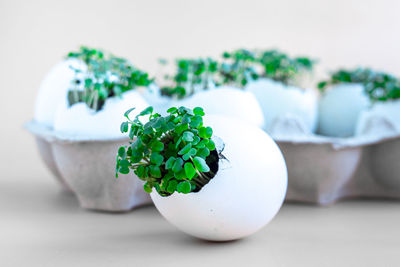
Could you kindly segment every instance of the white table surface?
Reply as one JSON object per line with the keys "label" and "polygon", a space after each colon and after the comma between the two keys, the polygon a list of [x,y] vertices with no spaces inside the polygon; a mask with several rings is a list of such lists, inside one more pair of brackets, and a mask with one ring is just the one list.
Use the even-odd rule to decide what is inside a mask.
{"label": "white table surface", "polygon": [[115,214],[92,212],[81,209],[73,196],[60,192],[55,182],[46,179],[30,179],[14,181],[3,177],[0,181],[0,266],[176,266],[352,266],[400,266],[400,202],[380,201],[348,201],[339,203],[329,207],[318,207],[295,204],[285,204],[275,219],[261,231],[246,239],[234,242],[222,243],[214,243],[197,240],[180,232],[162,218],[154,207],[144,207],[125,214]]}

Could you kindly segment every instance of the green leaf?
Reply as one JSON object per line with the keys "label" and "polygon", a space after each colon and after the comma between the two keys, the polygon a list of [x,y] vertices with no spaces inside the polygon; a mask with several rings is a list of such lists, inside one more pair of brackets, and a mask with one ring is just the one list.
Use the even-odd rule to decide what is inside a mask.
{"label": "green leaf", "polygon": [[163,162],[164,158],[161,154],[157,152],[153,152],[151,155],[150,160],[150,162],[158,166],[160,166]]}
{"label": "green leaf", "polygon": [[183,131],[182,139],[187,142],[191,142],[195,139],[193,139],[194,135],[193,133],[189,131],[185,131],[184,133]]}
{"label": "green leaf", "polygon": [[207,157],[210,155],[210,150],[207,148],[206,147],[199,149],[197,152],[197,156],[198,156],[205,159]]}
{"label": "green leaf", "polygon": [[190,181],[195,175],[196,173],[196,171],[192,163],[188,162],[186,164],[185,162],[184,168],[186,176]]}
{"label": "green leaf", "polygon": [[118,155],[121,159],[125,159],[127,154],[126,153],[126,148],[124,147],[120,147],[118,150]]}
{"label": "green leaf", "polygon": [[143,166],[138,166],[135,173],[136,173],[136,175],[140,178],[145,178],[145,167]]}
{"label": "green leaf", "polygon": [[174,174],[174,175],[176,178],[176,179],[180,180],[184,180],[186,177],[185,170],[183,169],[180,170],[182,171],[178,171],[180,172]]}
{"label": "green leaf", "polygon": [[210,170],[210,169],[206,162],[203,158],[197,156],[197,157],[194,158],[193,161],[194,164],[198,171],[199,170],[201,172],[209,172]]}
{"label": "green leaf", "polygon": [[211,151],[215,150],[215,144],[213,140],[209,139],[209,141],[206,145],[207,148]]}
{"label": "green leaf", "polygon": [[161,178],[161,171],[159,166],[151,165],[149,166],[150,170],[150,175],[155,178]]}
{"label": "green leaf", "polygon": [[175,180],[170,180],[168,183],[167,190],[166,190],[167,192],[172,194],[173,193],[176,191],[177,186],[178,182]]}
{"label": "green leaf", "polygon": [[199,136],[202,138],[210,138],[212,136],[213,132],[212,128],[210,127],[201,127],[199,130]]}
{"label": "green leaf", "polygon": [[136,109],[135,107],[128,109],[124,114],[125,117],[129,119],[129,115],[132,111]]}
{"label": "green leaf", "polygon": [[172,168],[172,170],[175,174],[176,173],[180,172],[183,168],[183,160],[180,158],[176,158],[176,160]]}
{"label": "green leaf", "polygon": [[190,182],[186,181],[182,181],[184,182],[180,182],[177,186],[177,192],[185,194],[189,193],[191,190],[191,186]]}
{"label": "green leaf", "polygon": [[201,116],[195,115],[197,116],[195,116],[191,118],[190,127],[198,129],[197,128],[201,126],[202,126],[203,120]]}
{"label": "green leaf", "polygon": [[195,107],[193,110],[193,112],[195,115],[204,116],[205,114],[203,110],[203,108],[199,107]]}
{"label": "green leaf", "polygon": [[178,153],[180,155],[182,155],[188,153],[192,147],[192,145],[193,144],[189,143],[183,147]]}
{"label": "green leaf", "polygon": [[176,160],[176,158],[172,156],[166,161],[165,165],[165,169],[167,170],[172,168]]}
{"label": "green leaf", "polygon": [[152,151],[159,152],[164,150],[164,144],[161,142],[157,140],[158,141],[155,141],[152,145]]}
{"label": "green leaf", "polygon": [[147,182],[146,182],[143,187],[145,192],[147,193],[151,193],[152,191],[152,186]]}
{"label": "green leaf", "polygon": [[167,112],[168,113],[172,114],[176,113],[178,109],[176,107],[172,107],[168,109]]}
{"label": "green leaf", "polygon": [[139,115],[139,116],[143,116],[151,114],[153,112],[153,108],[154,107],[150,106],[148,107],[142,111]]}
{"label": "green leaf", "polygon": [[129,128],[129,123],[127,122],[123,122],[120,127],[120,130],[123,134],[124,133],[128,132]]}

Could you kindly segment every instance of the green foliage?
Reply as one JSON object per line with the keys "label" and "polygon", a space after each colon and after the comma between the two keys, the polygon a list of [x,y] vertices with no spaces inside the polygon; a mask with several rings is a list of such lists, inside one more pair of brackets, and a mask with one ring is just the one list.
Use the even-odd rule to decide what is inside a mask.
{"label": "green foliage", "polygon": [[[175,192],[183,193],[198,192],[216,173],[209,167],[219,159],[211,156],[211,152],[215,150],[215,144],[211,139],[213,132],[212,128],[203,126],[203,120],[204,112],[202,108],[198,107],[192,110],[184,107],[177,108],[173,107],[167,110],[168,115],[164,117],[157,113],[153,113],[153,107],[148,107],[131,121],[129,115],[133,108],[124,113],[127,121],[122,123],[121,132],[129,134],[131,140],[129,146],[123,146],[118,149],[116,168],[116,178],[118,173],[127,174],[132,170],[141,180],[145,181],[144,190],[149,193],[154,189],[162,196],[168,196]],[[148,117],[148,122],[144,123],[140,120],[144,116]]]}
{"label": "green foliage", "polygon": [[249,50],[243,49],[239,49],[232,52],[224,52],[223,55],[224,61],[221,65],[219,72],[221,76],[222,81],[220,82],[223,84],[228,84],[233,85],[238,87],[242,87],[246,85],[250,81],[258,79],[259,75],[256,69],[257,62],[257,58],[255,53]]}
{"label": "green foliage", "polygon": [[[80,69],[74,69],[76,77],[83,76],[83,80],[77,78],[72,81],[72,87],[68,92],[68,99],[69,105],[81,102],[85,102],[88,107],[97,111],[101,109],[108,97],[119,96],[123,93],[139,86],[148,86],[152,81],[145,72],[135,68],[128,60],[108,54],[100,50],[82,46],[78,52],[70,52],[66,58],[76,58],[81,60],[87,65],[87,72]],[[78,89],[79,86],[83,87],[83,90]],[[81,84],[83,81],[83,86]]]}
{"label": "green foliage", "polygon": [[301,57],[291,58],[287,55],[277,50],[269,50],[261,53],[258,57],[258,62],[262,65],[264,72],[261,76],[269,78],[273,80],[288,84],[292,83],[296,76],[305,71],[312,71],[316,61],[305,57]]}
{"label": "green foliage", "polygon": [[344,83],[354,83],[363,85],[366,94],[370,97],[371,101],[386,101],[392,99],[400,99],[400,81],[398,78],[386,73],[382,72],[375,71],[368,68],[358,68],[353,70],[347,70],[341,69],[333,73],[332,74],[329,80],[319,82],[318,87],[322,92],[329,86]]}
{"label": "green foliage", "polygon": [[[194,94],[196,90],[202,90],[206,89],[211,85],[215,83],[214,77],[218,69],[218,63],[214,60],[210,58],[199,58],[197,59],[180,59],[176,60],[176,74],[172,76],[168,76],[164,77],[172,83],[172,85],[161,88],[161,94],[168,96],[175,96],[178,98],[183,98],[190,95]],[[161,61],[160,64],[166,64],[166,61]]]}

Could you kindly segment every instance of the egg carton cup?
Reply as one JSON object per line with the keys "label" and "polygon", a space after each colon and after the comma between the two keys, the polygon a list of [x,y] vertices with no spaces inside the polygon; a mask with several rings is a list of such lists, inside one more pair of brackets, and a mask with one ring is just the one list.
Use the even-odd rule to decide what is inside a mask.
{"label": "egg carton cup", "polygon": [[88,137],[81,137],[69,135],[54,131],[34,121],[29,121],[24,127],[35,136],[40,154],[45,164],[60,183],[64,190],[73,192],[78,198],[81,207],[88,209],[115,212],[121,212],[128,211],[136,207],[152,203],[149,194],[145,193],[143,189],[143,182],[132,173],[128,175],[121,175],[115,179],[115,170],[116,154],[119,147],[129,142],[127,137],[104,139],[95,139]]}
{"label": "egg carton cup", "polygon": [[353,198],[381,198],[400,199],[400,129],[396,128],[395,123],[384,117],[376,116],[369,119],[360,135],[348,138],[335,138],[316,135],[309,133],[301,120],[293,115],[286,114],[276,119],[269,132],[282,150],[288,169],[288,186],[286,201],[303,202],[321,205],[328,205],[342,199]]}

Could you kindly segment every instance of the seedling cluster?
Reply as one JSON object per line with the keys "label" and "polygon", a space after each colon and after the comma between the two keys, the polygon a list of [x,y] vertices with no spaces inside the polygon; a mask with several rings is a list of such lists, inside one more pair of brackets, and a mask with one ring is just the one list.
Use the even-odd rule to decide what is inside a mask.
{"label": "seedling cluster", "polygon": [[375,71],[368,68],[359,68],[352,70],[347,70],[341,69],[333,73],[332,74],[329,80],[320,82],[317,87],[323,92],[329,85],[334,85],[342,83],[353,83],[362,84],[367,95],[370,97],[371,101],[386,101],[392,99],[400,99],[400,80],[393,76],[389,74],[382,72]]}
{"label": "seedling cluster", "polygon": [[[116,166],[116,178],[118,173],[127,174],[132,170],[141,180],[145,181],[144,190],[150,194],[154,187],[161,196],[169,196],[175,192],[184,193],[197,192],[213,178],[218,168],[218,154],[215,149],[215,144],[211,138],[213,134],[212,128],[203,125],[204,110],[198,106],[192,110],[184,107],[177,108],[173,107],[167,110],[168,116],[163,116],[153,112],[153,107],[148,107],[131,120],[129,114],[135,108],[128,110],[125,114],[127,121],[121,124],[121,133],[128,133],[131,140],[130,145],[119,147]],[[148,122],[144,123],[140,120],[148,117]]]}
{"label": "seedling cluster", "polygon": [[[79,68],[74,69],[76,78],[72,82],[72,87],[68,92],[68,102],[70,106],[76,103],[82,102],[86,103],[88,107],[96,111],[100,110],[103,106],[107,98],[115,96],[119,96],[123,93],[139,86],[148,86],[152,81],[146,73],[134,67],[128,60],[108,54],[100,50],[82,46],[78,52],[70,52],[66,58],[76,58],[82,60],[87,66],[86,72]],[[83,82],[83,89],[80,89],[82,85]]]}
{"label": "seedling cluster", "polygon": [[[176,74],[164,76],[171,85],[165,86],[161,89],[163,95],[180,99],[193,95],[196,91],[208,89],[213,86],[224,85],[228,85],[241,88],[247,85],[251,81],[256,80],[260,77],[264,77],[281,82],[287,85],[293,83],[296,76],[303,71],[312,71],[315,61],[305,57],[291,58],[287,55],[276,50],[269,50],[263,52],[243,49],[239,49],[231,52],[224,52],[221,59],[216,60],[211,58],[201,59],[180,59],[176,60]],[[167,62],[161,61],[162,65]]]}

